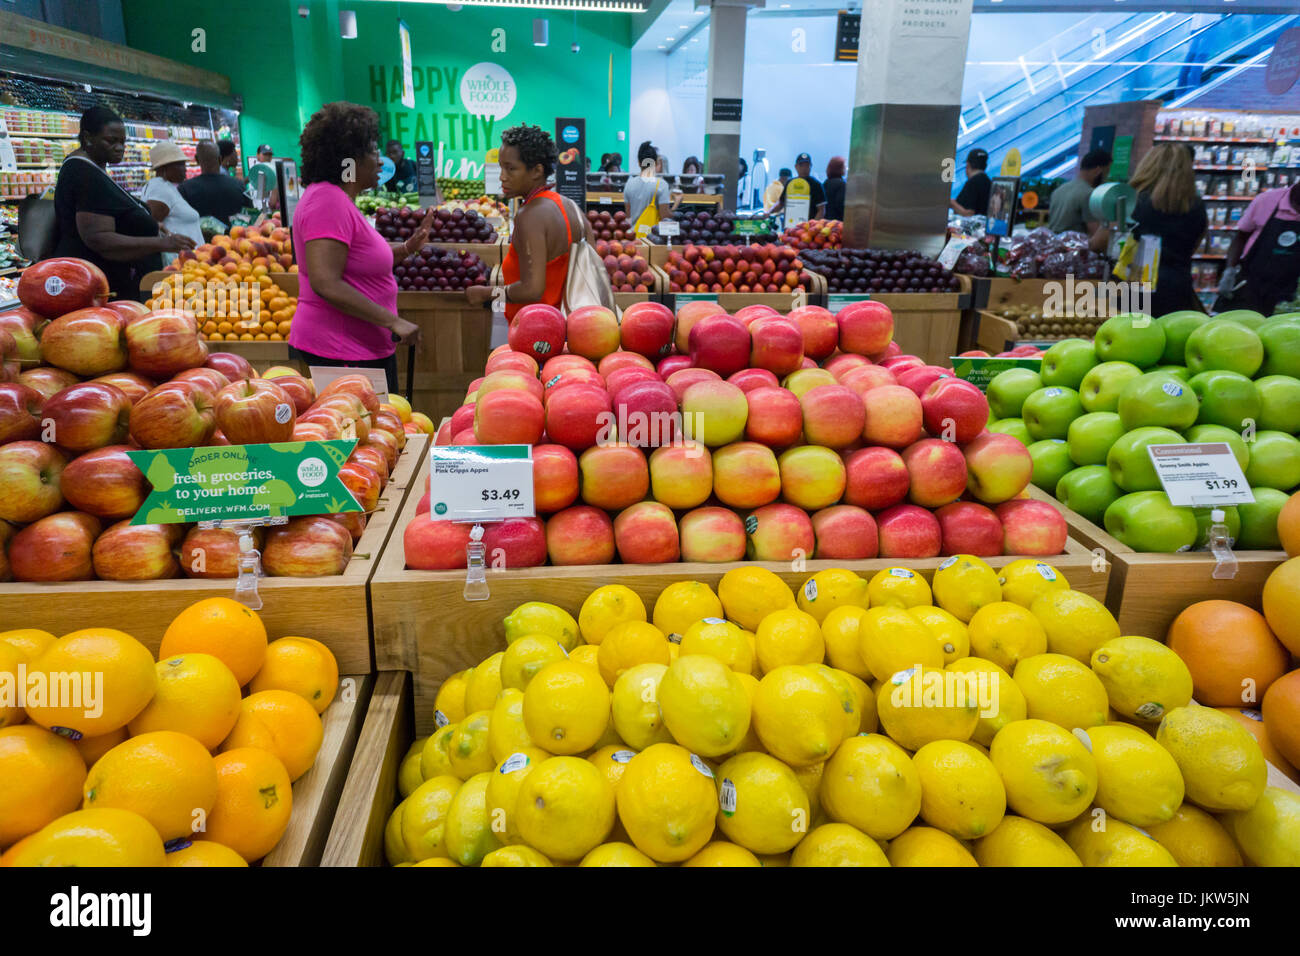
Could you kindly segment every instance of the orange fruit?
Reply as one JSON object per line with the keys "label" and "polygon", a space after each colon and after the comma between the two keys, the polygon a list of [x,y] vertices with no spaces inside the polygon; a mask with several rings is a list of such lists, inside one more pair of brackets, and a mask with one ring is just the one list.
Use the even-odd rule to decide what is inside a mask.
{"label": "orange fruit", "polygon": [[0,686],[7,686],[14,691],[0,696],[0,729],[22,723],[26,718],[25,709],[17,703],[18,696],[16,692],[20,685],[18,668],[20,664],[25,665],[27,661],[26,653],[14,646],[6,643],[0,643]]}
{"label": "orange fruit", "polygon": [[158,681],[155,696],[146,707],[129,725],[130,733],[136,734],[165,730],[176,731],[193,737],[209,750],[214,750],[229,733],[238,719],[241,696],[238,682],[229,668],[219,658],[203,653],[186,653],[164,658],[155,665]]}
{"label": "orange fruit", "polygon": [[101,757],[109,750],[126,740],[130,735],[127,726],[105,734],[92,737],[84,737],[73,742],[88,769]]}
{"label": "orange fruit", "polygon": [[248,863],[235,851],[221,844],[208,840],[195,840],[187,845],[167,853],[165,865],[169,867],[247,867]]}
{"label": "orange fruit", "polygon": [[[100,736],[123,727],[147,705],[157,688],[152,656],[146,647],[128,633],[108,628],[92,628],[72,632],[59,638],[27,666],[29,683],[38,674],[50,688],[59,685],[72,693],[55,695],[38,706],[29,699],[27,710],[30,719],[40,725],[68,735]],[[91,675],[72,683],[53,675]]]}
{"label": "orange fruit", "polygon": [[1300,668],[1276,680],[1264,695],[1261,710],[1270,739],[1282,755],[1293,767],[1300,768]]}
{"label": "orange fruit", "polygon": [[86,766],[72,741],[32,724],[0,729],[0,848],[7,847],[23,837],[35,832],[62,815],[77,809],[81,801],[81,786],[86,774]]}
{"label": "orange fruit", "polygon": [[1226,600],[1210,600],[1192,604],[1176,617],[1169,629],[1166,643],[1186,662],[1193,679],[1195,700],[1202,705],[1216,707],[1240,707],[1258,703],[1269,685],[1288,670],[1289,654],[1274,635],[1263,615],[1244,605]]}
{"label": "orange fruit", "polygon": [[1222,712],[1230,716],[1255,737],[1266,759],[1288,777],[1300,784],[1300,771],[1291,765],[1276,747],[1270,738],[1268,728],[1260,711],[1255,709],[1245,710],[1233,708],[1217,708]]}
{"label": "orange fruit", "polygon": [[216,799],[217,777],[211,754],[195,738],[173,731],[157,731],[132,737],[110,750],[90,768],[83,785],[83,808],[88,809],[108,807],[133,811],[146,818],[165,841],[186,837],[202,826]]}
{"label": "orange fruit", "polygon": [[206,653],[218,658],[230,669],[241,687],[248,683],[261,667],[266,654],[267,636],[265,628],[256,612],[230,598],[209,598],[195,603],[184,610],[169,625],[160,644],[159,661],[189,652]]}
{"label": "orange fruit", "polygon": [[1281,545],[1290,559],[1300,555],[1300,492],[1290,496],[1280,511],[1278,517],[1277,526]]}
{"label": "orange fruit", "polygon": [[324,644],[313,639],[291,636],[278,639],[268,645],[265,662],[248,686],[251,692],[275,689],[295,692],[309,702],[318,714],[323,713],[333,698],[338,686],[338,667],[333,654]]}
{"label": "orange fruit", "polygon": [[76,810],[61,816],[43,828],[20,841],[0,856],[0,866],[31,867],[159,867],[166,864],[162,840],[149,822],[134,812],[112,808]]}
{"label": "orange fruit", "polygon": [[308,771],[314,762],[323,738],[323,726],[319,716],[310,703],[294,692],[285,690],[266,690],[251,694],[241,702],[240,715],[232,731],[221,745],[221,752],[250,747],[265,749],[279,758],[288,773],[290,780],[296,780]]}
{"label": "orange fruit", "polygon": [[5,643],[19,650],[25,657],[29,661],[33,660],[57,640],[54,635],[46,631],[33,628],[27,628],[0,632],[0,643]]}
{"label": "orange fruit", "polygon": [[1294,655],[1300,657],[1300,558],[1291,558],[1274,569],[1266,580],[1262,593],[1262,609],[1269,626],[1280,641]]}
{"label": "orange fruit", "polygon": [[218,778],[216,802],[207,818],[206,839],[227,846],[249,862],[261,859],[277,844],[288,825],[292,807],[292,790],[287,772],[278,758],[263,749],[248,747],[233,749],[214,757]]}

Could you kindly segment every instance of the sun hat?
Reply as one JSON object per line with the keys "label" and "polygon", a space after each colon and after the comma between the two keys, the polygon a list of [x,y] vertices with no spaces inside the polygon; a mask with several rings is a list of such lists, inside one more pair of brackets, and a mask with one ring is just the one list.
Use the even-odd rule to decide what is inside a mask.
{"label": "sun hat", "polygon": [[150,166],[155,169],[176,162],[184,162],[188,159],[180,147],[169,141],[163,141],[153,146],[150,155]]}

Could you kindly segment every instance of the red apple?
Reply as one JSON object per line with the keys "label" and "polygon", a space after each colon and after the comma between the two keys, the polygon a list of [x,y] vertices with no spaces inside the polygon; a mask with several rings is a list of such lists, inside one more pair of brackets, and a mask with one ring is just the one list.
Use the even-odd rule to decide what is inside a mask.
{"label": "red apple", "polygon": [[236,445],[284,442],[291,440],[296,416],[294,402],[288,393],[277,384],[279,379],[253,379],[234,382],[221,389],[216,398],[215,409],[217,426],[231,443]]}
{"label": "red apple", "polygon": [[609,372],[605,377],[606,390],[611,399],[623,388],[637,382],[648,382],[663,384],[663,380],[655,370],[642,367],[622,367]]}
{"label": "red apple", "polygon": [[761,318],[773,317],[790,323],[780,312],[768,305],[756,304],[742,307],[733,316],[744,325],[752,330],[752,325]]}
{"label": "red apple", "polygon": [[909,389],[901,385],[875,387],[862,395],[865,411],[865,422],[862,439],[869,445],[879,445],[899,449],[909,446],[923,435],[923,410],[919,397]]}
{"label": "red apple", "polygon": [[194,315],[176,308],[155,311],[127,322],[124,331],[130,369],[138,374],[162,380],[186,369],[202,366],[208,357],[207,345],[199,336]]}
{"label": "red apple", "polygon": [[677,352],[684,354],[690,352],[689,337],[690,331],[697,322],[707,316],[719,314],[725,314],[725,310],[715,302],[701,301],[694,301],[682,306],[677,313],[674,341]]}
{"label": "red apple", "polygon": [[[292,374],[275,377],[274,383],[288,395],[293,403],[296,415],[300,415],[310,408],[316,397],[314,386],[310,380],[300,375]],[[196,374],[198,369],[190,372],[182,373],[182,376]]]}
{"label": "red apple", "polygon": [[775,387],[779,385],[779,380],[774,373],[764,368],[747,368],[728,376],[727,381],[736,385],[743,391],[747,393],[759,387]]}
{"label": "red apple", "polygon": [[21,372],[18,377],[18,382],[28,386],[42,395],[43,399],[47,399],[63,389],[80,381],[78,377],[69,372],[51,367],[39,367]]}
{"label": "red apple", "polygon": [[488,567],[495,570],[506,570],[539,566],[546,563],[547,553],[545,526],[542,521],[533,516],[507,519],[487,525],[482,540]]}
{"label": "red apple", "polygon": [[49,364],[81,376],[95,376],[124,369],[127,363],[127,353],[123,334],[122,317],[111,308],[91,307],[68,313],[50,322],[41,333],[40,340],[43,359]]}
{"label": "red apple", "polygon": [[942,554],[969,554],[982,557],[1001,555],[1003,547],[1003,528],[1001,522],[991,509],[978,503],[967,501],[957,501],[937,509],[935,516],[940,525],[942,541]]}
{"label": "red apple", "polygon": [[[520,352],[507,351],[492,356],[487,360],[484,371],[486,375],[499,371],[517,371],[534,378],[538,377],[538,363],[531,355]],[[467,391],[467,397],[477,388],[477,384],[472,384]]]}
{"label": "red apple", "polygon": [[396,439],[390,434],[380,430],[375,430],[359,443],[359,447],[369,447],[380,451],[386,458],[390,472],[396,465],[399,455]]}
{"label": "red apple", "polygon": [[922,395],[923,420],[926,430],[933,436],[963,444],[971,441],[985,429],[989,419],[989,407],[987,399],[979,387],[958,378],[940,378],[931,384]]}
{"label": "red apple", "polygon": [[5,329],[20,328],[30,333],[34,333],[37,328],[49,320],[28,308],[21,305],[17,307],[0,313],[0,327]]}
{"label": "red apple", "polygon": [[890,370],[894,373],[900,385],[908,388],[919,397],[923,396],[933,383],[941,379],[954,377],[951,370],[935,366],[926,365],[906,368],[900,372],[897,366],[890,366]]}
{"label": "red apple", "polygon": [[824,363],[824,368],[829,371],[839,380],[850,371],[859,367],[870,366],[874,363],[868,357],[851,353],[839,353],[834,355]]}
{"label": "red apple", "polygon": [[111,385],[86,382],[70,386],[45,401],[41,412],[43,436],[70,451],[77,453],[124,442],[129,432],[131,403],[122,391]]}
{"label": "red apple", "polygon": [[746,396],[749,411],[745,427],[746,439],[774,448],[784,448],[795,444],[800,440],[803,429],[803,413],[800,401],[790,390],[777,386],[766,386],[750,390]]}
{"label": "red apple", "polygon": [[811,518],[816,542],[815,559],[864,560],[876,558],[878,550],[878,531],[875,520],[866,509],[849,505],[837,505],[818,510]]}
{"label": "red apple", "polygon": [[125,445],[110,445],[78,456],[68,463],[62,472],[59,484],[64,499],[75,509],[109,521],[116,521],[134,516],[142,505],[148,493],[149,485],[144,475],[125,453],[130,449]]}
{"label": "red apple", "polygon": [[845,456],[846,482],[844,502],[873,511],[878,511],[901,502],[906,498],[910,483],[908,471],[901,455],[891,449],[882,447],[856,449]]}
{"label": "red apple", "polygon": [[[216,528],[206,529],[194,526],[186,534],[180,547],[179,562],[182,571],[186,577],[197,578],[225,579],[238,577],[239,533],[229,529]],[[254,528],[253,533],[253,546],[261,550],[264,533],[261,528]]]}
{"label": "red apple", "polygon": [[801,333],[803,353],[813,359],[819,361],[831,355],[837,347],[839,330],[838,323],[834,314],[819,306],[806,306],[793,310],[788,317],[796,323]]}
{"label": "red apple", "polygon": [[597,442],[615,437],[614,419],[610,412],[609,397],[603,388],[589,385],[574,385],[558,391],[548,398],[545,408],[545,429],[548,440],[577,452],[595,446]]}
{"label": "red apple", "polygon": [[544,382],[567,370],[578,369],[594,372],[598,371],[596,364],[585,357],[568,353],[561,353],[551,357],[542,365],[539,378]]}
{"label": "red apple", "polygon": [[641,450],[621,443],[588,448],[579,458],[580,480],[580,493],[584,503],[612,511],[621,510],[645,498],[649,488],[649,473],[646,459]]}
{"label": "red apple", "polygon": [[511,350],[525,354],[538,360],[558,354],[563,350],[565,342],[565,320],[563,314],[555,307],[542,303],[533,303],[522,307],[509,323],[508,342]]}
{"label": "red apple", "polygon": [[347,530],[354,545],[361,539],[364,534],[368,520],[366,514],[359,512],[335,513],[327,516]]}
{"label": "red apple", "polygon": [[9,361],[16,361],[26,364],[42,362],[41,348],[34,330],[37,324],[44,320],[25,309],[21,309],[0,314],[0,331],[6,332],[12,337],[14,344],[12,349],[7,349]]}
{"label": "red apple", "polygon": [[672,373],[664,382],[672,389],[680,405],[680,403],[687,389],[691,386],[700,382],[721,380],[721,377],[717,373],[708,369],[690,367]]}
{"label": "red apple", "polygon": [[533,450],[534,500],[535,510],[542,514],[549,514],[569,507],[577,498],[579,490],[577,458],[570,449],[559,444],[536,445]]}
{"label": "red apple", "polygon": [[651,371],[658,378],[654,365],[648,358],[635,352],[620,350],[605,355],[599,362],[597,368],[598,373],[608,381],[608,376],[617,369],[633,367],[641,368]]}
{"label": "red apple", "polygon": [[216,419],[213,404],[207,394],[187,382],[163,384],[152,390],[135,404],[130,413],[130,433],[133,440],[142,448],[198,447],[207,444],[216,428]]}
{"label": "red apple", "polygon": [[612,521],[606,512],[596,507],[576,505],[557,512],[548,519],[546,526],[547,551],[551,564],[561,566],[609,564],[614,560],[616,546]]}
{"label": "red apple", "polygon": [[390,473],[387,457],[382,450],[372,446],[357,446],[349,457],[350,463],[354,461],[371,469],[379,476],[381,483],[381,490],[387,483]]}
{"label": "red apple", "polygon": [[750,331],[740,322],[726,314],[707,315],[692,326],[689,338],[689,350],[692,366],[710,370],[724,378],[748,366],[751,348]]}
{"label": "red apple", "polygon": [[34,389],[17,382],[0,384],[0,445],[14,441],[37,440],[41,433],[41,409],[44,402],[43,396]]}
{"label": "red apple", "polygon": [[350,491],[364,513],[374,512],[377,507],[382,487],[381,478],[375,470],[364,464],[349,461],[339,468],[338,475],[339,479]]}
{"label": "red apple", "polygon": [[881,366],[870,364],[866,364],[851,368],[839,377],[839,382],[857,393],[861,396],[872,389],[885,385],[897,385],[897,380],[891,371]]}
{"label": "red apple", "polygon": [[739,514],[729,508],[715,507],[701,507],[693,510],[682,516],[679,525],[681,560],[688,562],[726,563],[745,560],[747,543],[745,526]]}
{"label": "red apple", "polygon": [[403,533],[405,565],[408,569],[425,570],[445,570],[465,568],[467,563],[467,546],[470,541],[471,524],[434,520],[427,512],[415,516],[407,526]]}
{"label": "red apple", "polygon": [[939,522],[931,511],[914,505],[900,504],[884,510],[876,516],[879,538],[879,558],[927,558],[939,556],[941,550],[942,534]]}
{"label": "red apple", "polygon": [[89,580],[94,577],[92,550],[95,538],[101,533],[102,525],[98,518],[80,512],[68,511],[43,517],[19,531],[9,544],[8,554],[13,576],[17,581],[44,582]]}
{"label": "red apple", "polygon": [[632,505],[620,512],[613,522],[616,547],[620,558],[624,564],[655,564],[677,562],[680,556],[678,527],[672,510],[661,502],[643,501]]}
{"label": "red apple", "polygon": [[914,504],[930,508],[936,508],[958,499],[966,489],[968,477],[965,458],[960,449],[955,444],[938,439],[928,438],[916,442],[902,452],[902,458],[907,467],[910,479],[909,500]]}
{"label": "red apple", "polygon": [[756,509],[746,519],[746,527],[748,534],[747,555],[751,560],[784,562],[811,557],[815,550],[815,537],[810,517],[803,509],[786,503],[774,503]]}
{"label": "red apple", "polygon": [[576,308],[568,314],[566,322],[567,345],[570,352],[596,361],[618,349],[620,344],[620,333],[618,320],[614,313],[603,306],[593,305]]}
{"label": "red apple", "polygon": [[668,355],[672,348],[674,316],[666,306],[656,302],[635,303],[625,309],[620,326],[620,341],[623,349],[640,354],[655,361]]}
{"label": "red apple", "polygon": [[291,517],[288,524],[268,529],[262,556],[263,569],[271,576],[314,577],[343,574],[352,555],[352,539],[348,531],[341,525],[323,516]]}
{"label": "red apple", "polygon": [[257,373],[252,366],[243,356],[226,352],[210,352],[203,365],[221,372],[229,381],[244,380],[260,377]]}
{"label": "red apple", "polygon": [[[157,386],[155,382],[130,372],[123,371],[106,374],[91,380],[90,382],[111,385],[121,390],[133,405],[152,389]],[[217,386],[213,391],[214,396],[221,386]]]}
{"label": "red apple", "polygon": [[342,394],[350,395],[356,397],[368,414],[373,418],[379,411],[379,400],[370,379],[360,373],[337,378],[331,382],[320,391],[319,397],[323,399]]}
{"label": "red apple", "polygon": [[[206,391],[214,401],[221,390],[230,384],[229,380],[221,373],[216,370],[206,367],[192,368],[178,373],[169,380],[173,382],[190,382],[196,387]],[[277,383],[282,379],[276,379]]]}
{"label": "red apple", "polygon": [[1061,513],[1052,505],[1042,501],[1019,499],[1005,502],[997,506],[996,513],[1002,524],[1004,534],[1003,543],[1003,553],[1035,556],[1059,555],[1064,551],[1068,532],[1068,527]]}
{"label": "red apple", "polygon": [[672,389],[656,377],[653,381],[639,381],[623,386],[614,396],[611,410],[617,423],[620,440],[638,448],[655,447],[671,443],[677,436],[681,422],[676,396]]}
{"label": "red apple", "polygon": [[994,504],[1012,499],[1019,495],[1030,482],[1033,469],[1033,461],[1026,446],[1012,436],[1000,433],[985,433],[978,436],[963,448],[968,468],[968,489],[975,498],[987,504]]}
{"label": "red apple", "polygon": [[150,311],[148,307],[142,303],[131,299],[119,299],[108,302],[105,307],[109,308],[117,312],[121,317],[123,324],[130,319],[146,314]]}
{"label": "red apple", "polygon": [[853,390],[843,385],[819,385],[804,393],[800,399],[805,439],[811,444],[823,445],[835,449],[847,447],[860,440],[865,423],[865,406],[862,398]]}
{"label": "red apple", "polygon": [[689,355],[677,354],[671,354],[660,360],[656,367],[658,373],[665,381],[675,372],[691,367],[691,361]]}
{"label": "red apple", "polygon": [[105,580],[160,580],[179,576],[180,566],[172,550],[181,530],[181,525],[131,525],[129,521],[123,520],[111,526],[95,539],[92,549],[92,563],[96,577]]}
{"label": "red apple", "polygon": [[[38,261],[24,270],[18,284],[17,295],[23,305],[42,316],[52,319],[77,310],[102,305],[108,301],[110,294],[108,279],[99,267],[83,259],[67,257],[60,257]],[[128,293],[135,290],[117,290],[121,293]]]}
{"label": "red apple", "polygon": [[749,325],[751,344],[750,366],[769,370],[780,377],[801,368],[804,355],[802,334],[797,326],[777,313],[756,317]]}
{"label": "red apple", "polygon": [[0,445],[0,519],[20,524],[34,522],[58,510],[64,502],[60,489],[60,478],[67,461],[64,455],[52,445],[37,441],[19,440]]}
{"label": "red apple", "polygon": [[838,311],[835,316],[839,331],[839,347],[841,351],[871,356],[883,350],[893,341],[894,322],[891,310],[878,300],[851,303]]}

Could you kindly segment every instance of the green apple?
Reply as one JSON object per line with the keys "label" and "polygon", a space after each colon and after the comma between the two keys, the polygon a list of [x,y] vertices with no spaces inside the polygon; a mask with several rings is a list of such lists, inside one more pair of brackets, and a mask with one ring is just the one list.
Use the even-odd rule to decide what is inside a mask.
{"label": "green apple", "polygon": [[1096,464],[1075,468],[1061,478],[1055,489],[1055,497],[1066,507],[1094,523],[1100,525],[1107,507],[1114,501],[1123,495],[1122,490],[1115,485],[1105,465]]}
{"label": "green apple", "polygon": [[1160,365],[1148,369],[1147,372],[1163,372],[1174,376],[1184,381],[1189,381],[1192,375],[1185,366],[1179,365]]}
{"label": "green apple", "polygon": [[1163,328],[1149,316],[1141,313],[1125,313],[1106,320],[1098,329],[1095,336],[1095,350],[1098,358],[1103,361],[1128,361],[1142,368],[1158,364],[1161,360],[1165,347],[1165,334]]}
{"label": "green apple", "polygon": [[1105,510],[1104,523],[1107,532],[1135,551],[1171,553],[1187,550],[1196,543],[1198,530],[1196,518],[1191,508],[1173,506],[1163,491],[1148,490],[1125,495],[1117,499]]}
{"label": "green apple", "polygon": [[1019,417],[1025,399],[1035,391],[1044,387],[1045,383],[1037,372],[1024,368],[1013,368],[1000,373],[989,382],[987,389],[987,397],[993,419],[999,419]]}
{"label": "green apple", "polygon": [[1077,390],[1085,374],[1099,362],[1092,342],[1078,338],[1071,338],[1055,343],[1043,354],[1041,378],[1043,386],[1065,386]]}
{"label": "green apple", "polygon": [[1253,329],[1257,329],[1269,319],[1257,311],[1242,309],[1219,313],[1215,316],[1215,320],[1223,320],[1234,321]]}
{"label": "green apple", "polygon": [[1032,483],[1050,494],[1054,491],[1061,478],[1075,467],[1070,457],[1067,443],[1061,439],[1042,439],[1027,446],[1033,463]]}
{"label": "green apple", "polygon": [[1067,435],[1067,441],[1072,459],[1076,465],[1099,465],[1105,462],[1109,449],[1126,431],[1118,414],[1113,412],[1089,412],[1071,422]]}
{"label": "green apple", "polygon": [[1183,310],[1164,315],[1157,320],[1165,334],[1165,348],[1160,360],[1163,364],[1182,366],[1185,362],[1184,357],[1185,343],[1193,330],[1209,321],[1209,316],[1201,312],[1193,310]]}
{"label": "green apple", "polygon": [[1258,334],[1252,329],[1239,323],[1216,318],[1194,330],[1188,338],[1185,348],[1186,364],[1193,375],[1212,369],[1224,369],[1237,372],[1249,378],[1258,372],[1263,362],[1264,350]]}
{"label": "green apple", "polygon": [[1083,414],[1083,410],[1078,393],[1075,389],[1064,386],[1052,386],[1036,390],[1025,399],[1022,408],[1022,417],[1030,435],[1035,441],[1050,438],[1065,439],[1071,421]]}
{"label": "green apple", "polygon": [[1018,418],[1005,418],[992,422],[988,427],[988,431],[1011,435],[1028,447],[1032,439],[1022,419]]}
{"label": "green apple", "polygon": [[1282,431],[1291,434],[1300,433],[1300,379],[1287,375],[1265,375],[1254,382],[1261,401],[1261,407],[1257,422],[1257,429]]}
{"label": "green apple", "polygon": [[1184,444],[1183,436],[1167,428],[1155,427],[1143,427],[1124,434],[1112,447],[1107,456],[1107,466],[1115,483],[1126,492],[1135,492],[1162,488],[1147,450],[1148,446],[1158,444]]}
{"label": "green apple", "polygon": [[1108,411],[1115,412],[1120,394],[1129,382],[1138,378],[1143,374],[1142,370],[1130,362],[1112,361],[1097,365],[1086,374],[1080,386],[1080,398],[1082,406],[1088,412]]}
{"label": "green apple", "polygon": [[1194,426],[1186,432],[1186,440],[1190,443],[1202,444],[1220,442],[1228,444],[1233,455],[1244,472],[1250,460],[1249,446],[1243,439],[1240,432],[1221,425],[1204,424]]}
{"label": "green apple", "polygon": [[1197,424],[1215,424],[1233,428],[1244,429],[1252,422],[1258,422],[1262,406],[1260,396],[1254,382],[1242,375],[1226,370],[1217,369],[1199,373],[1191,378],[1189,384],[1200,403]]}
{"label": "green apple", "polygon": [[1230,545],[1239,540],[1241,529],[1241,519],[1236,506],[1214,506],[1202,508],[1193,508],[1193,512],[1196,518],[1198,528],[1196,542],[1197,549],[1204,549],[1208,547],[1208,536],[1212,521],[1212,512],[1217,509],[1224,511],[1224,523],[1227,527]]}
{"label": "green apple", "polygon": [[1272,488],[1251,488],[1256,501],[1236,506],[1240,516],[1240,532],[1236,546],[1242,550],[1280,550],[1281,546],[1278,530],[1278,516],[1289,497],[1286,493]]}
{"label": "green apple", "polygon": [[1300,378],[1300,320],[1281,320],[1271,319],[1257,330],[1264,349],[1264,361],[1258,373],[1263,376],[1284,375]]}
{"label": "green apple", "polygon": [[1245,476],[1252,489],[1269,488],[1281,491],[1290,491],[1300,484],[1300,441],[1283,431],[1258,431],[1250,449],[1250,461],[1245,471]]}
{"label": "green apple", "polygon": [[1151,426],[1165,427],[1181,431],[1196,423],[1199,406],[1195,393],[1188,384],[1168,374],[1152,372],[1130,381],[1122,391],[1116,407],[1125,430]]}

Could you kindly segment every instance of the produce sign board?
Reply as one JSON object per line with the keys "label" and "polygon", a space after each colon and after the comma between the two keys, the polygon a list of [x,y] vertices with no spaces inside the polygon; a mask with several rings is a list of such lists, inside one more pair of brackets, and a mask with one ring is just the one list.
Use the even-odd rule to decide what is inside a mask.
{"label": "produce sign board", "polygon": [[869,294],[829,294],[827,307],[831,312],[835,312],[853,303],[868,301],[872,298]]}
{"label": "produce sign board", "polygon": [[750,220],[735,220],[733,224],[734,232],[738,235],[750,235],[767,234],[773,232],[772,224],[769,219],[754,219]]}
{"label": "produce sign board", "polygon": [[1036,372],[1041,370],[1042,358],[1002,358],[992,357],[988,358],[953,356],[950,359],[955,376],[978,386],[981,390],[985,390],[992,379],[1002,372],[1010,369],[1023,368]]}
{"label": "produce sign board", "polygon": [[356,444],[355,439],[128,451],[127,455],[144,474],[153,488],[132,521],[132,525],[182,523],[204,521],[357,512],[363,509],[337,475]]}
{"label": "produce sign board", "polygon": [[1176,506],[1199,507],[1253,503],[1255,499],[1240,466],[1227,443],[1152,445],[1147,448],[1157,474],[1171,503]]}
{"label": "produce sign board", "polygon": [[431,449],[429,473],[430,513],[442,520],[483,522],[535,516],[532,450],[529,445],[497,445],[493,446],[438,446]]}
{"label": "produce sign board", "polygon": [[674,302],[676,306],[697,301],[714,302],[718,302],[718,293],[714,292],[698,293],[688,293],[680,292],[674,294]]}

